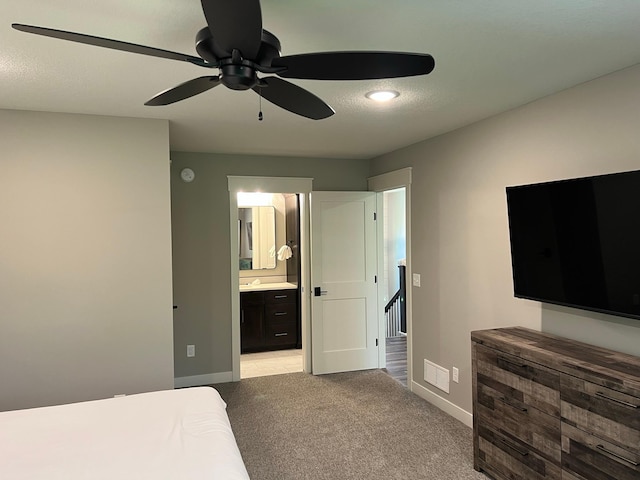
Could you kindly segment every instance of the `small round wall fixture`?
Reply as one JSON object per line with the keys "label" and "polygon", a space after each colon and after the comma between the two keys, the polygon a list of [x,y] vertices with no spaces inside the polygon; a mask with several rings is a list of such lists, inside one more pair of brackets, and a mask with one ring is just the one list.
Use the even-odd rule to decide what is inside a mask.
{"label": "small round wall fixture", "polygon": [[399,92],[392,90],[380,90],[376,91],[371,91],[364,95],[368,98],[377,102],[386,102],[398,97],[400,95]]}
{"label": "small round wall fixture", "polygon": [[185,168],[181,170],[180,175],[182,180],[187,183],[192,182],[195,178],[195,173],[192,169],[188,168]]}

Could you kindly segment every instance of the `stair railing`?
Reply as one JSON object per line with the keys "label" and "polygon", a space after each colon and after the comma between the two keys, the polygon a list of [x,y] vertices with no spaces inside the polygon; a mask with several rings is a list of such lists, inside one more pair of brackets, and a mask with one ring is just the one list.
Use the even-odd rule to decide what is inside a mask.
{"label": "stair railing", "polygon": [[406,266],[399,265],[399,290],[394,294],[385,307],[386,331],[386,337],[388,338],[406,335]]}

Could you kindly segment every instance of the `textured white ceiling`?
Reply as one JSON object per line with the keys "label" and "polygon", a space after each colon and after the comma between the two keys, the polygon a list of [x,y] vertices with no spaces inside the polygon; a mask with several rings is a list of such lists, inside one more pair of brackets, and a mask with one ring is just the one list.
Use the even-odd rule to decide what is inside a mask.
{"label": "textured white ceiling", "polygon": [[[259,97],[251,91],[237,92],[221,87],[166,107],[146,107],[143,103],[162,90],[211,72],[187,63],[109,50],[14,31],[10,25],[15,22],[85,33],[195,55],[194,37],[205,24],[199,0],[0,0],[0,108],[170,119],[171,150],[229,153],[352,158],[370,158],[457,128],[561,90],[640,62],[640,0],[353,0],[262,0],[263,26],[281,39],[283,55],[332,50],[386,50],[431,53],[437,62],[434,72],[426,76],[380,81],[291,81],[315,93],[334,108],[337,114],[320,122],[302,118],[263,102],[264,122],[257,121]],[[377,105],[363,97],[367,91],[383,87],[398,90],[402,95],[392,104]]]}

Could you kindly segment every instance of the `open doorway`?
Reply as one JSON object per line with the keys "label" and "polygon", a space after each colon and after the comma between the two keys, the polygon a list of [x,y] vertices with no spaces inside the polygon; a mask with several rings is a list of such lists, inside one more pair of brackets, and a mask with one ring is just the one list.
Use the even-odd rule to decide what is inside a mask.
{"label": "open doorway", "polygon": [[384,293],[384,302],[386,357],[386,371],[395,379],[407,387],[407,333],[406,310],[406,205],[405,201],[406,191],[405,187],[382,192],[383,214],[383,267],[382,278]]}
{"label": "open doorway", "polygon": [[[261,350],[252,341],[264,340],[266,334],[272,343],[281,342],[278,346],[284,349],[298,350],[297,354],[302,354],[302,371],[311,372],[309,326],[310,321],[309,306],[309,259],[309,195],[312,185],[312,179],[291,177],[248,177],[228,176],[230,211],[230,239],[232,327],[231,331],[232,349],[232,381],[240,381],[241,374],[242,337],[248,338],[254,334],[253,340],[249,339],[250,347],[245,348],[245,352]],[[241,247],[241,229],[238,192],[293,192],[289,194],[280,194],[284,199],[285,206],[279,223],[285,230],[267,249],[267,257],[286,251],[285,246],[291,248],[291,257],[276,261],[287,267],[267,279],[253,274],[258,272],[246,272],[240,275]],[[286,231],[286,204],[295,200],[297,206],[296,222],[299,230],[299,239],[287,238],[292,231]],[[283,321],[264,325],[252,332],[246,315],[265,315],[265,313]],[[245,310],[241,310],[241,293],[250,293]],[[297,315],[297,331],[290,330],[291,322],[283,320]],[[291,305],[297,301],[297,313],[293,312]],[[295,268],[286,265],[287,261],[296,263]],[[277,283],[292,284],[281,289]],[[256,232],[252,231],[252,241],[256,240]],[[293,240],[293,244],[288,244],[287,240]],[[253,261],[253,256],[250,261],[253,270]]]}
{"label": "open doorway", "polygon": [[378,211],[381,217],[378,223],[378,271],[381,278],[378,284],[379,312],[379,336],[386,339],[381,344],[379,362],[387,372],[412,391],[412,291],[407,285],[407,279],[411,278],[411,184],[412,169],[409,167],[368,178],[368,190],[377,192]]}
{"label": "open doorway", "polygon": [[240,376],[246,378],[299,372],[303,372],[303,363],[301,333],[301,289],[300,202],[298,194],[253,192],[237,192],[238,214],[238,264],[240,284],[240,341],[241,345]]}

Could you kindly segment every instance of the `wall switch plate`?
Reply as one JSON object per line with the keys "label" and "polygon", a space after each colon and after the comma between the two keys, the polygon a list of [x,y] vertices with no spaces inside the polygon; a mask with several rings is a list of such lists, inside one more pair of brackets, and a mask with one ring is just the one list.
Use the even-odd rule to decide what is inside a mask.
{"label": "wall switch plate", "polygon": [[413,273],[412,276],[412,282],[413,286],[418,287],[422,286],[421,285],[421,275],[416,273]]}
{"label": "wall switch plate", "polygon": [[452,378],[453,382],[458,383],[459,383],[459,370],[457,367],[453,367],[452,370]]}
{"label": "wall switch plate", "polygon": [[195,345],[187,345],[187,357],[195,357]]}

